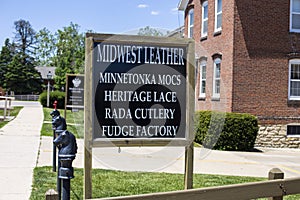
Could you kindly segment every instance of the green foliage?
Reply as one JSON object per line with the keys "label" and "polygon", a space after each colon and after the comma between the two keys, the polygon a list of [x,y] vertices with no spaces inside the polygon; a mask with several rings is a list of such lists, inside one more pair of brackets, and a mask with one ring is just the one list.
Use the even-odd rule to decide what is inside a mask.
{"label": "green foliage", "polygon": [[6,39],[5,41],[5,45],[3,46],[1,51],[0,54],[0,86],[3,86],[4,84],[5,79],[5,75],[7,71],[7,67],[8,65],[12,60],[15,53],[15,49],[14,44],[11,44],[9,40],[10,39]]}
{"label": "green foliage", "polygon": [[56,46],[55,45],[56,39],[54,35],[46,28],[41,29],[36,35],[37,45],[36,43],[35,54],[35,58],[38,66],[52,66],[54,65],[53,61],[55,54],[56,50]]}
{"label": "green foliage", "polygon": [[222,150],[230,150],[247,151],[253,149],[255,141],[257,136],[258,130],[258,123],[257,118],[249,114],[229,113],[216,112],[208,111],[198,111],[196,114],[196,127],[195,142],[201,144],[206,148]]}
{"label": "green foliage", "polygon": [[66,74],[80,74],[84,73],[84,56],[85,58],[84,49],[85,49],[84,42],[84,35],[79,33],[79,25],[71,23],[69,27],[64,27],[63,30],[58,30],[56,47],[57,49],[57,54],[54,58],[54,66],[57,66],[55,73],[56,74],[55,79],[55,86],[58,90],[65,86],[66,80]]}
{"label": "green foliage", "polygon": [[40,75],[35,68],[35,64],[33,55],[33,51],[35,43],[35,32],[31,26],[29,22],[22,19],[14,22],[16,32],[14,38],[16,43],[10,44],[8,38],[5,42],[5,46],[2,49],[0,57],[0,84],[5,90],[9,91],[13,91],[17,94],[25,94],[40,93],[41,91],[42,80]]}
{"label": "green foliage", "polygon": [[143,36],[164,36],[164,34],[160,31],[158,29],[152,28],[148,26],[144,27],[146,28],[140,28],[138,33],[136,34]]}
{"label": "green foliage", "polygon": [[[49,107],[52,108],[53,108],[53,104],[56,99],[57,103],[57,108],[60,109],[64,109],[65,99],[65,92],[56,91],[52,91],[51,93],[50,91],[49,102]],[[41,104],[45,107],[47,106],[47,91],[44,91],[44,92],[40,94],[39,100]]]}

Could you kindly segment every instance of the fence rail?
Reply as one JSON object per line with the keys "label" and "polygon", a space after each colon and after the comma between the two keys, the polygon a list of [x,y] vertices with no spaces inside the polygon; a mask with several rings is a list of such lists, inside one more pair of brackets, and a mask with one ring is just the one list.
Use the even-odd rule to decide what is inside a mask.
{"label": "fence rail", "polygon": [[16,99],[14,100],[29,101],[37,101],[39,99],[39,95],[14,95],[10,97],[14,97]]}
{"label": "fence rail", "polygon": [[191,200],[225,200],[223,199],[232,200],[237,199],[242,200],[260,198],[282,196],[300,193],[300,178],[291,178],[287,179],[283,179],[273,180],[258,182],[249,183],[215,187],[177,191],[172,192],[156,193],[140,195],[119,197],[107,198],[103,198],[100,200],[163,200],[167,199],[178,200],[186,199]]}

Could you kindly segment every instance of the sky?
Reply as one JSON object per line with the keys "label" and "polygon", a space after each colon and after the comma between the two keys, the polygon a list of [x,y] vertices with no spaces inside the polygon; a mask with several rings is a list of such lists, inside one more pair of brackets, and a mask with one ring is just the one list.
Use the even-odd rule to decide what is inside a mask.
{"label": "sky", "polygon": [[80,25],[80,32],[84,33],[89,30],[99,33],[125,34],[133,31],[137,31],[141,28],[148,26],[158,29],[171,31],[183,25],[183,12],[176,10],[180,0],[0,0],[0,47],[2,47],[6,38],[13,39],[15,31],[14,22],[22,19],[28,21],[36,32],[46,27],[53,34],[58,30],[68,26],[72,23]]}

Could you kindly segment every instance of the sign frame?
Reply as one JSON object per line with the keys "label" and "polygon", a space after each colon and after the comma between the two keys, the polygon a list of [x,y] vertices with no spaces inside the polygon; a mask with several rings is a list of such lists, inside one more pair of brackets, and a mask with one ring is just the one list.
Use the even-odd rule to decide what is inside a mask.
{"label": "sign frame", "polygon": [[[82,98],[83,102],[82,103],[83,105],[72,105],[68,104],[69,91],[70,86],[69,83],[69,78],[74,77],[81,77],[81,79],[85,80],[84,75],[82,74],[66,74],[66,78],[65,93],[65,107],[64,118],[66,118],[66,111],[69,107],[70,108],[73,110],[73,108],[76,109],[81,109],[83,110],[84,108],[84,91],[81,91],[82,94],[83,92],[83,100]],[[85,82],[81,83],[84,84],[84,83]],[[84,86],[83,87],[84,89]]]}
{"label": "sign frame", "polygon": [[[118,146],[116,147],[152,146],[185,146],[185,188],[187,189],[192,188],[193,164],[193,151],[194,129],[195,94],[194,95],[195,79],[195,53],[194,49],[195,47],[194,40],[186,38],[158,37],[147,36],[125,35],[107,34],[87,33],[85,43],[86,48],[85,57],[85,73],[84,96],[84,110],[85,114],[84,121],[84,162],[85,170],[84,177],[84,198],[88,199],[92,197],[92,176],[91,172],[92,166],[92,148]],[[138,44],[176,46],[186,47],[186,88],[185,105],[186,111],[185,122],[180,122],[185,124],[185,138],[116,138],[98,138],[94,139],[93,136],[95,129],[94,125],[96,120],[95,117],[95,104],[94,93],[95,89],[93,83],[95,74],[93,74],[93,59],[94,43],[103,42],[115,42],[127,44]]]}

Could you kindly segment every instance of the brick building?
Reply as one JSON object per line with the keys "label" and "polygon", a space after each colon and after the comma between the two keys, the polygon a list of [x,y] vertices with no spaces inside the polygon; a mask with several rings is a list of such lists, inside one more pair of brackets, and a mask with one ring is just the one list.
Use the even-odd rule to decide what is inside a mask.
{"label": "brick building", "polygon": [[178,9],[185,12],[185,36],[194,38],[196,46],[197,73],[196,92],[196,110],[220,110],[230,112],[249,113],[258,117],[260,125],[259,135],[256,142],[258,146],[300,148],[300,0],[273,1],[261,0],[211,0],[180,0]]}

